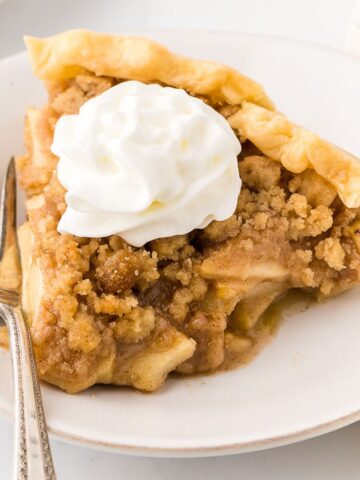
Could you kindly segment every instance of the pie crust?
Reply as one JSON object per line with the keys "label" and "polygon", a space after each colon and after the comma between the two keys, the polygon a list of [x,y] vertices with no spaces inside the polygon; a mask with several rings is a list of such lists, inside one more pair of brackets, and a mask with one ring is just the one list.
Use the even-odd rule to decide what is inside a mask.
{"label": "pie crust", "polygon": [[[228,67],[178,56],[152,41],[144,38],[104,35],[76,29],[47,39],[25,38],[35,74],[45,81],[50,96],[45,107],[28,109],[25,130],[27,153],[16,160],[21,183],[26,193],[28,220],[19,231],[23,270],[23,307],[29,318],[40,377],[70,392],[77,392],[97,383],[111,383],[151,391],[160,387],[169,373],[191,374],[225,368],[248,361],[271,336],[273,329],[265,313],[270,305],[291,289],[301,289],[321,300],[360,283],[360,165],[356,159],[307,131],[290,123],[284,116],[274,111],[274,105],[258,84]],[[64,190],[56,178],[56,158],[50,151],[55,123],[61,115],[76,113],[85,101],[126,79],[160,83],[184,89],[211,105],[227,119],[244,144],[238,163],[243,185],[236,210],[230,218],[186,235],[154,240],[142,248],[132,248],[116,235],[98,240],[57,233],[57,224],[65,208]]]}

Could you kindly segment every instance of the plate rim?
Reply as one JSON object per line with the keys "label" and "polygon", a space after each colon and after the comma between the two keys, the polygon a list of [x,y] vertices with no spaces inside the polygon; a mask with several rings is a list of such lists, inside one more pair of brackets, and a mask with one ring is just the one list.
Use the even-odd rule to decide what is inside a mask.
{"label": "plate rim", "polygon": [[[180,446],[166,447],[154,447],[143,445],[137,445],[99,440],[78,435],[60,429],[49,427],[49,433],[52,438],[72,444],[79,445],[94,449],[103,450],[132,455],[136,456],[185,458],[196,457],[219,456],[263,450],[289,444],[319,436],[349,425],[360,420],[360,407],[334,419],[319,423],[303,429],[297,429],[285,434],[274,435],[267,438],[227,443],[223,442],[210,446],[202,446],[184,447]],[[280,35],[256,33],[227,30],[145,28],[141,29],[128,29],[120,34],[127,35],[147,36],[152,34],[177,35],[193,34],[197,35],[238,37],[240,38],[249,37],[263,39],[269,39],[273,41],[306,47],[317,50],[331,52],[344,57],[350,58],[360,63],[360,57],[353,52],[327,45],[319,44],[311,41],[296,39]],[[0,63],[10,61],[16,57],[24,56],[27,50],[23,49],[11,55],[0,58]],[[11,410],[0,406],[0,416],[9,420],[13,418]]]}
{"label": "plate rim", "polygon": [[[323,422],[308,428],[292,431],[291,433],[273,436],[265,439],[242,442],[236,442],[205,447],[151,447],[144,445],[132,445],[116,442],[101,441],[87,438],[80,435],[76,435],[49,426],[48,431],[51,438],[75,445],[100,450],[135,456],[155,457],[166,458],[194,458],[218,456],[223,456],[260,451],[283,446],[317,437],[350,425],[360,420],[360,408],[333,420]],[[10,411],[0,407],[0,417],[13,421],[13,415]]]}

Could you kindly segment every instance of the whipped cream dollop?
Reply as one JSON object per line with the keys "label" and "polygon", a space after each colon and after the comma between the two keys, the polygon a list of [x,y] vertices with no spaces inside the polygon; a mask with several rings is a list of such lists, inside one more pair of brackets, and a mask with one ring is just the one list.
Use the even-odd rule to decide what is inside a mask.
{"label": "whipped cream dollop", "polygon": [[132,81],[126,81],[113,87],[82,105],[78,115],[64,115],[57,122],[51,151],[59,157],[57,171],[58,179],[67,191],[65,198],[67,207],[58,225],[58,231],[85,237],[101,237],[118,234],[131,245],[140,246],[153,239],[187,233],[196,228],[203,228],[214,220],[225,220],[234,213],[241,185],[236,158],[241,149],[240,142],[225,119],[217,112],[201,100],[191,96],[181,89]]}

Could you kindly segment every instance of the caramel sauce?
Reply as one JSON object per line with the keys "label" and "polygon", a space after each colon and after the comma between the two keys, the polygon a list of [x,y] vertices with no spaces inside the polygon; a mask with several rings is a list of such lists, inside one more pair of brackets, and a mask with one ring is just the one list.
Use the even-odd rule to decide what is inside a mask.
{"label": "caramel sauce", "polygon": [[277,301],[270,305],[252,329],[244,333],[234,332],[234,334],[247,341],[248,347],[244,340],[244,348],[238,352],[228,349],[225,350],[225,359],[222,365],[218,369],[218,371],[230,370],[246,364],[252,360],[272,339],[285,319],[290,316],[307,310],[315,300],[311,294],[299,289],[294,289],[289,291]]}

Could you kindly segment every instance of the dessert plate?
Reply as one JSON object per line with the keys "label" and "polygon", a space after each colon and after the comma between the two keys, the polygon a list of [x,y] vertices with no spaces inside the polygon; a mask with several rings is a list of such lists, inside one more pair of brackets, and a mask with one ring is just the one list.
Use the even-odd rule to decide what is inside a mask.
{"label": "dessert plate", "polygon": [[[360,368],[360,289],[355,289],[333,300],[290,315],[272,342],[251,364],[236,370],[214,375],[182,379],[170,379],[160,391],[150,394],[142,394],[127,388],[96,387],[77,395],[69,395],[49,385],[43,385],[44,400],[50,432],[62,440],[131,454],[155,456],[195,456],[220,455],[262,449],[304,439],[330,431],[360,419],[360,384],[357,373]],[[360,82],[360,59],[331,49],[273,37],[217,33],[148,31],[140,33],[163,43],[175,51],[203,59],[212,59],[231,65],[264,84],[269,95],[290,119],[305,126],[360,157],[360,127],[358,86]],[[25,52],[0,62],[0,95],[2,102],[0,117],[1,144],[0,149],[0,175],[11,155],[21,153],[24,109],[28,106],[41,104],[45,96],[41,83],[32,76]],[[9,353],[0,349],[0,414],[12,415],[11,367]]]}

